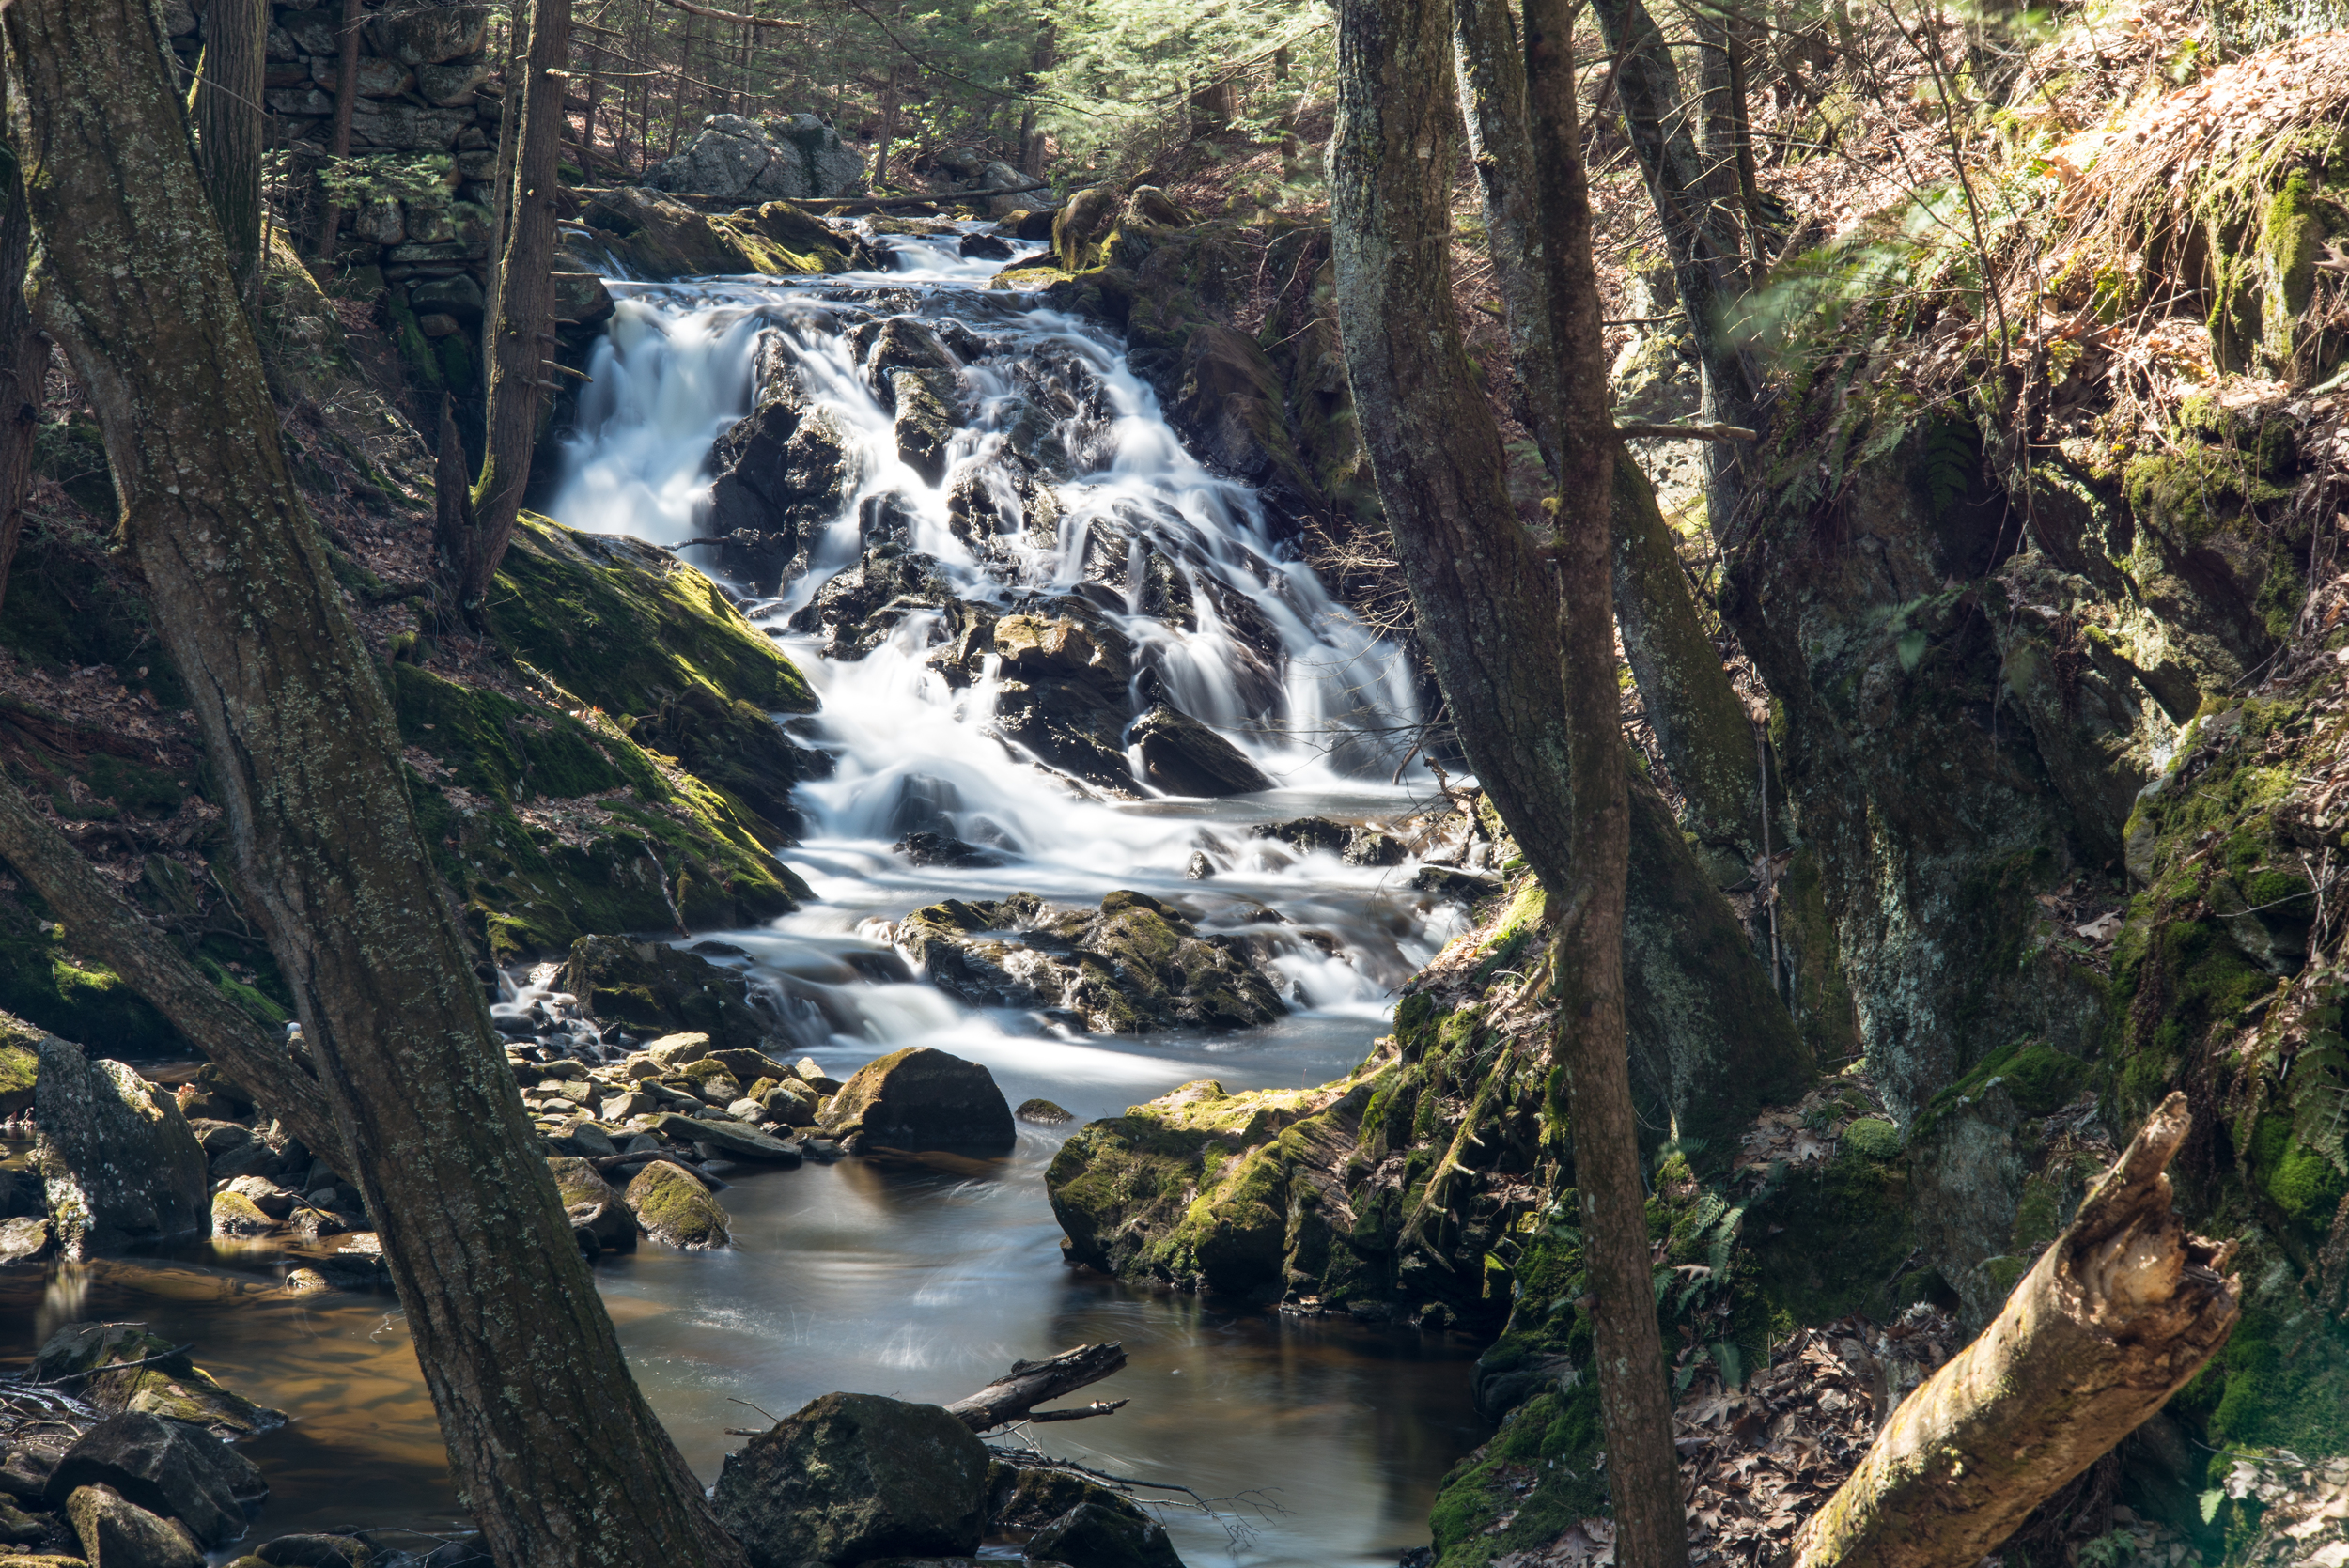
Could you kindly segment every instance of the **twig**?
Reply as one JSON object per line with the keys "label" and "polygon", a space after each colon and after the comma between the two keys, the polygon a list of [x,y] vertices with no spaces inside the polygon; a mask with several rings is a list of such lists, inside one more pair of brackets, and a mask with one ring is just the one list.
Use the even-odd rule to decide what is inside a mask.
{"label": "twig", "polygon": [[1759,440],[1755,430],[1724,423],[1699,424],[1649,423],[1636,422],[1616,426],[1617,436],[1627,439],[1679,439],[1721,442],[1753,442]]}

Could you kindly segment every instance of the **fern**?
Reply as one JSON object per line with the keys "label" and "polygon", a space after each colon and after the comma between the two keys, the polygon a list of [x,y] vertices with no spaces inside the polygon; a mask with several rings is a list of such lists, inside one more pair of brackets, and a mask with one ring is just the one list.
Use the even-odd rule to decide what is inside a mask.
{"label": "fern", "polygon": [[1977,438],[1969,427],[1945,419],[1936,421],[1927,436],[1923,463],[1930,505],[1937,513],[1964,496],[1971,488],[1980,467],[1981,453]]}

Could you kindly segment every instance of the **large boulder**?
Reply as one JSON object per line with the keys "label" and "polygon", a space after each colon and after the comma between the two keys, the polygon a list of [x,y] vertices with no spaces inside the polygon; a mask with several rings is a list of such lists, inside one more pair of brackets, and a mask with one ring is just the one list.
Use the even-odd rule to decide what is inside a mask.
{"label": "large boulder", "polygon": [[775,1163],[793,1168],[802,1162],[802,1152],[797,1144],[766,1136],[748,1126],[730,1120],[706,1119],[668,1111],[653,1118],[649,1130],[677,1142],[706,1143],[728,1157]]}
{"label": "large boulder", "polygon": [[89,1568],[204,1568],[205,1558],[194,1543],[167,1520],[132,1502],[106,1485],[89,1485],[73,1492],[67,1511]]}
{"label": "large boulder", "polygon": [[726,1458],[713,1497],[719,1520],[742,1543],[753,1568],[801,1568],[812,1562],[844,1565],[892,1556],[962,1555],[976,1551],[986,1519],[989,1457],[984,1443],[942,1408],[868,1394],[832,1393],[818,1398]]}
{"label": "large boulder", "polygon": [[707,214],[650,188],[628,187],[603,191],[583,208],[582,219],[589,231],[568,254],[577,268],[593,267],[607,251],[641,276],[658,278],[732,273],[806,274],[842,272],[856,263],[856,248],[785,201],[769,201],[727,214]]}
{"label": "large boulder", "polygon": [[708,116],[693,142],[645,173],[645,185],[653,190],[742,200],[805,199],[852,194],[862,186],[864,170],[862,157],[844,146],[835,130],[816,116],[803,115],[761,126],[735,114]]}
{"label": "large boulder", "polygon": [[893,432],[899,458],[933,487],[943,481],[949,459],[949,450],[957,427],[952,402],[955,389],[951,373],[942,371],[893,370],[887,374],[894,411]]}
{"label": "large boulder", "polygon": [[646,1166],[627,1188],[624,1201],[648,1234],[669,1245],[690,1250],[722,1250],[731,1245],[726,1214],[702,1182],[675,1163],[661,1159]]}
{"label": "large boulder", "polygon": [[825,1136],[838,1140],[860,1139],[860,1145],[911,1149],[1007,1150],[1018,1138],[1008,1102],[986,1067],[931,1048],[905,1048],[863,1066],[832,1099],[818,1126]]}
{"label": "large boulder", "polygon": [[87,1322],[62,1326],[41,1344],[31,1369],[36,1381],[75,1393],[104,1414],[136,1413],[194,1423],[223,1438],[239,1438],[276,1430],[288,1420],[282,1412],[257,1405],[228,1389],[167,1341],[148,1331],[145,1324]]}
{"label": "large boulder", "polygon": [[1053,907],[1024,892],[1000,901],[946,900],[910,914],[895,929],[895,943],[912,963],[925,967],[933,984],[977,1005],[1026,1007],[1064,1016],[1070,1024],[1098,1033],[1127,1033],[1174,1027],[1245,1029],[1268,1022],[1286,1011],[1277,990],[1242,944],[1229,936],[1203,936],[1179,909],[1147,894],[1123,890],[1107,895],[1097,912]]}
{"label": "large boulder", "polygon": [[39,1159],[60,1249],[68,1258],[86,1258],[99,1250],[139,1241],[209,1233],[210,1215],[208,1160],[172,1094],[144,1080],[134,1070],[116,1061],[89,1061],[78,1046],[46,1035],[39,1041],[36,1113],[41,1135]]}
{"label": "large boulder", "polygon": [[244,1534],[247,1506],[265,1500],[269,1490],[254,1464],[195,1425],[139,1413],[124,1413],[108,1418],[85,1433],[60,1458],[46,1485],[52,1505],[63,1505],[79,1492],[95,1486],[107,1489],[137,1506],[179,1520],[202,1546],[217,1547]]}
{"label": "large boulder", "polygon": [[1233,744],[1203,723],[1168,705],[1159,704],[1135,723],[1130,736],[1140,753],[1143,774],[1152,785],[1173,795],[1219,797],[1256,792],[1275,788],[1273,782]]}

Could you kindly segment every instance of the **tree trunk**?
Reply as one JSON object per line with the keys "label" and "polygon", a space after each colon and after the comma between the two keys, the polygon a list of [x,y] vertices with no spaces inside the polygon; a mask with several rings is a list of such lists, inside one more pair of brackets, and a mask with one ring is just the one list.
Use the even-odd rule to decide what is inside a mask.
{"label": "tree trunk", "polygon": [[[1672,541],[1645,474],[1630,453],[1618,449],[1612,477],[1615,613],[1635,679],[1672,775],[1689,804],[1692,829],[1708,842],[1733,844],[1741,860],[1751,860],[1761,843],[1759,770],[1747,715],[1704,629]],[[1455,39],[1462,113],[1484,200],[1489,246],[1526,417],[1554,484],[1561,479],[1562,357],[1552,349],[1542,235],[1536,222],[1536,158],[1528,132],[1526,59],[1503,0],[1455,0]]]}
{"label": "tree trunk", "polygon": [[2192,1126],[2184,1094],[2172,1094],[2082,1204],[2077,1217],[2017,1285],[1991,1327],[1900,1404],[1862,1462],[1797,1538],[1797,1568],[1971,1568],[2010,1536],[2028,1514],[2155,1413],[2221,1347],[2239,1315],[2239,1281],[2221,1274],[2235,1248],[2189,1234],[2173,1212],[2167,1166]]}
{"label": "tree trunk", "polygon": [[264,144],[263,101],[265,37],[272,14],[268,0],[213,0],[208,11],[194,111],[204,183],[222,230],[239,291],[249,298],[260,250],[263,215],[261,167]]}
{"label": "tree trunk", "polygon": [[1557,1008],[1553,1058],[1565,1072],[1594,1322],[1594,1343],[1620,1562],[1649,1568],[1685,1568],[1687,1528],[1655,1297],[1626,1037],[1623,968],[1629,826],[1626,749],[1619,718],[1611,587],[1612,484],[1622,454],[1610,410],[1589,195],[1574,78],[1573,29],[1580,0],[1524,0],[1529,140],[1535,166],[1550,344],[1562,368],[1556,548],[1572,824],[1568,879],[1544,885],[1564,893],[1553,949]]}
{"label": "tree trunk", "polygon": [[240,880],[260,911],[381,1238],[460,1486],[501,1568],[638,1568],[646,1562],[731,1565],[739,1551],[710,1521],[699,1484],[633,1385],[490,1021],[444,889],[433,875],[402,778],[394,717],[288,467],[248,318],[236,298],[216,228],[176,221],[203,199],[169,82],[159,10],[143,0],[15,0],[4,22],[44,178],[28,193],[46,259],[44,307],[96,409],[125,508],[119,537],[146,582],[158,631],[191,691]]}
{"label": "tree trunk", "polygon": [[530,472],[546,382],[541,367],[554,306],[552,271],[556,236],[556,189],[569,26],[569,0],[531,0],[525,62],[519,84],[509,81],[506,115],[521,121],[490,328],[487,432],[483,465],[473,493],[474,535],[463,575],[456,583],[459,605],[476,614],[510,539]]}
{"label": "tree trunk", "polygon": [[0,856],[37,891],[71,934],[78,950],[97,956],[163,1014],[270,1115],[342,1176],[356,1182],[358,1175],[320,1089],[286,1048],[220,992],[134,909],[116,895],[87,861],[13,784],[0,778]]}
{"label": "tree trunk", "polygon": [[[0,146],[0,194],[5,194],[5,206],[0,208],[0,608],[5,608],[7,585],[23,522],[23,504],[28,483],[51,347],[29,311],[24,291],[33,225],[13,146]],[[7,123],[7,82],[0,72],[0,126]]]}
{"label": "tree trunk", "polygon": [[[1594,0],[1608,51],[1619,58],[1612,78],[1629,133],[1665,237],[1678,294],[1699,353],[1703,421],[1763,430],[1759,374],[1731,334],[1749,283],[1737,234],[1724,220],[1735,205],[1723,199],[1725,171],[1711,168],[1689,130],[1679,80],[1665,39],[1642,0]],[[1717,442],[1706,447],[1708,522],[1717,539],[1724,536],[1751,482],[1748,471],[1757,461],[1746,446]]]}
{"label": "tree trunk", "polygon": [[[330,163],[349,158],[355,105],[361,27],[363,20],[362,0],[343,0],[338,26],[338,54],[334,106],[330,135]],[[322,261],[333,258],[343,210],[341,200],[330,194],[324,208],[314,255]]]}
{"label": "tree trunk", "polygon": [[1448,234],[1454,32],[1444,0],[1348,0],[1340,8],[1338,110],[1330,180],[1338,313],[1361,432],[1426,645],[1468,758],[1554,902],[1561,1000],[1556,1053],[1570,1086],[1576,1184],[1583,1199],[1600,1388],[1624,1562],[1669,1568],[1687,1560],[1663,1361],[1654,1307],[1624,1030],[1622,964],[1628,807],[1613,674],[1608,482],[1617,449],[1608,413],[1565,0],[1539,0],[1527,8],[1526,93],[1549,341],[1560,360],[1557,589],[1511,506],[1499,433],[1473,377],[1452,313]]}

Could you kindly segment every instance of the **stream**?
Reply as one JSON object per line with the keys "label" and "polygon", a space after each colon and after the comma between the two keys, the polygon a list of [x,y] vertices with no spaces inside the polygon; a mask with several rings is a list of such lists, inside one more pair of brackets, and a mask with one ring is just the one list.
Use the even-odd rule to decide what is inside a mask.
{"label": "stream", "polygon": [[[1185,450],[1112,335],[983,284],[1003,262],[962,259],[954,235],[891,238],[893,271],[818,278],[613,284],[619,308],[594,357],[552,516],[576,528],[636,535],[715,568],[707,536],[712,441],[753,410],[762,366],[786,365],[801,396],[831,417],[851,457],[837,515],[800,541],[804,567],[744,609],[805,672],[823,706],[786,727],[831,768],[798,789],[802,842],[783,853],[817,899],[766,928],[696,936],[748,976],[791,1048],[843,1079],[874,1056],[919,1043],[986,1063],[1013,1103],[1043,1095],[1074,1113],[1067,1127],[1025,1124],[1008,1159],[898,1166],[861,1159],[731,1175],[732,1251],[605,1253],[595,1269],[639,1380],[706,1481],[746,1429],[834,1388],[943,1402],[972,1391],[1013,1362],[1088,1341],[1121,1340],[1130,1365],[1086,1395],[1131,1401],[1112,1418],[1037,1429],[1043,1447],[1117,1475],[1189,1486],[1211,1503],[1161,1514],[1187,1561],[1280,1565],[1381,1563],[1423,1542],[1436,1483],[1485,1433],[1470,1404],[1470,1341],[1387,1325],[1283,1315],[1080,1274],[1063,1265],[1042,1174],[1070,1128],[1206,1076],[1232,1090],[1323,1081],[1351,1069],[1384,1028],[1396,986],[1464,926],[1458,909],[1412,892],[1416,862],[1365,866],[1251,834],[1252,827],[1309,816],[1396,825],[1434,796],[1425,777],[1396,768],[1417,709],[1405,659],[1362,628],[1284,548],[1252,489],[1206,470]],[[285,1296],[283,1245],[209,1244],[0,1278],[8,1354],[23,1356],[66,1321],[142,1318],[236,1389],[295,1419],[248,1448],[274,1488],[255,1537],[343,1526],[446,1532],[461,1522],[398,1309],[387,1295]],[[1131,641],[1138,703],[1168,701],[1236,745],[1277,787],[1224,800],[1168,797],[1134,783],[1127,800],[1049,772],[989,727],[1003,689],[992,660],[958,683],[935,664],[941,612],[915,606],[860,657],[843,657],[802,612],[879,537],[933,559],[958,598],[1007,613],[1054,595],[1079,595]],[[1084,906],[1119,888],[1177,901],[1206,933],[1254,930],[1292,1011],[1253,1032],[1090,1036],[1038,1014],[969,1005],[925,983],[889,945],[889,923],[941,897],[998,898],[1016,890]],[[858,357],[879,321],[910,314],[955,344],[959,398],[942,479],[909,466]],[[1043,420],[1059,526],[1025,529],[1018,448]],[[991,865],[915,865],[891,846],[925,831],[978,846]],[[1004,524],[972,528],[967,497],[984,489]],[[552,982],[545,969],[511,977],[520,994]]]}

